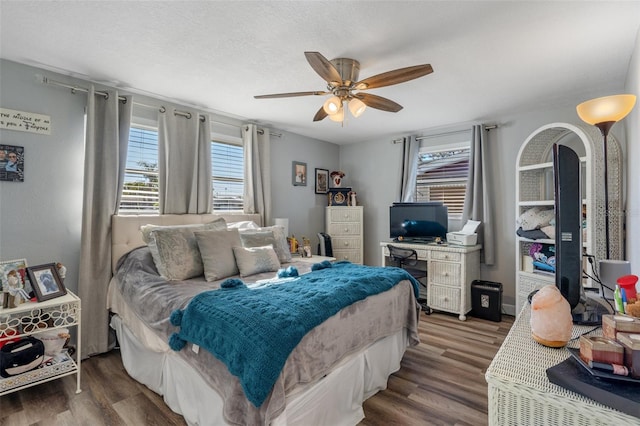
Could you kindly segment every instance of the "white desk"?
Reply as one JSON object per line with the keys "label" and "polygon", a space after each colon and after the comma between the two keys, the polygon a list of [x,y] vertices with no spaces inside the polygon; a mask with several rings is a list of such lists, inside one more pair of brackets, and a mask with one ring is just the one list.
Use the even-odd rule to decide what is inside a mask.
{"label": "white desk", "polygon": [[459,320],[466,321],[466,315],[471,309],[471,282],[480,278],[480,255],[481,245],[469,246],[460,246],[445,244],[425,244],[386,242],[381,242],[381,266],[387,265],[386,259],[389,255],[387,245],[391,245],[415,250],[419,260],[426,261],[427,279],[427,304],[431,309],[459,314]]}
{"label": "white desk", "polygon": [[[640,425],[640,419],[610,408],[590,399],[552,383],[547,378],[546,369],[560,363],[570,356],[566,348],[555,349],[540,345],[531,339],[530,320],[530,306],[526,304],[485,374],[488,385],[488,397],[489,425]],[[576,337],[592,329],[588,326],[573,326],[572,337]],[[578,340],[569,343],[571,347],[579,348]]]}

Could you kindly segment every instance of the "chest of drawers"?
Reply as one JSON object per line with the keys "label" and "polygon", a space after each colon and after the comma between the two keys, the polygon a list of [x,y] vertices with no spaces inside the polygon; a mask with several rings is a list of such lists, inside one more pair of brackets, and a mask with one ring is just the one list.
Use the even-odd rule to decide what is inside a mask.
{"label": "chest of drawers", "polygon": [[350,207],[344,206],[330,206],[326,208],[326,232],[331,236],[333,252],[333,256],[339,261],[346,260],[356,264],[363,264],[363,206]]}

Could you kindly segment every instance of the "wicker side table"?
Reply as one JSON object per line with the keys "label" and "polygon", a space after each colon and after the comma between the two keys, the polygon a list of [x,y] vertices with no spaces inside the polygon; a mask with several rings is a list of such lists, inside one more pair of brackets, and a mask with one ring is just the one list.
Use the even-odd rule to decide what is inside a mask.
{"label": "wicker side table", "polygon": [[[523,308],[506,339],[490,365],[485,375],[488,386],[489,425],[640,425],[640,418],[630,416],[550,382],[546,374],[546,369],[567,359],[570,355],[566,348],[556,349],[545,347],[532,340],[530,333],[530,307],[527,303]],[[572,337],[576,337],[592,329],[592,327],[573,326]],[[578,344],[576,340],[571,342],[570,346],[577,348]],[[600,334],[599,329],[592,334]]]}

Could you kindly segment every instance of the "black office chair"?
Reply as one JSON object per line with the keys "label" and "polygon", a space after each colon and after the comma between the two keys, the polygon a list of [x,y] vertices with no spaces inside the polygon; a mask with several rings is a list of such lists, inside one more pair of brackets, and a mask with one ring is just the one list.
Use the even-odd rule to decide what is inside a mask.
{"label": "black office chair", "polygon": [[[427,289],[426,285],[420,280],[427,277],[427,272],[426,267],[422,268],[418,268],[418,259],[417,252],[412,249],[398,247],[388,244],[387,246],[389,253],[390,260],[397,266],[405,270],[418,281],[425,290]],[[427,299],[421,298],[416,299],[424,312],[428,315],[432,312],[427,303]]]}

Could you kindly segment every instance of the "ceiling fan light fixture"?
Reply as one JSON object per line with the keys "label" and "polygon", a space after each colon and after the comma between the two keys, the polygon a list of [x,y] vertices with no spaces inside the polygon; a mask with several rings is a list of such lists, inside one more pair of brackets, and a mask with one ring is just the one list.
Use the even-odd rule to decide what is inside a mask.
{"label": "ceiling fan light fixture", "polygon": [[355,98],[353,98],[349,100],[348,107],[352,115],[356,118],[358,118],[364,112],[366,108],[366,104],[359,99]]}
{"label": "ceiling fan light fixture", "polygon": [[333,115],[337,114],[342,108],[342,100],[337,96],[333,96],[327,100],[323,105],[323,108],[327,114],[331,117]]}
{"label": "ceiling fan light fixture", "polygon": [[336,122],[343,122],[344,120],[344,108],[340,107],[340,109],[336,113],[328,115],[329,119]]}

